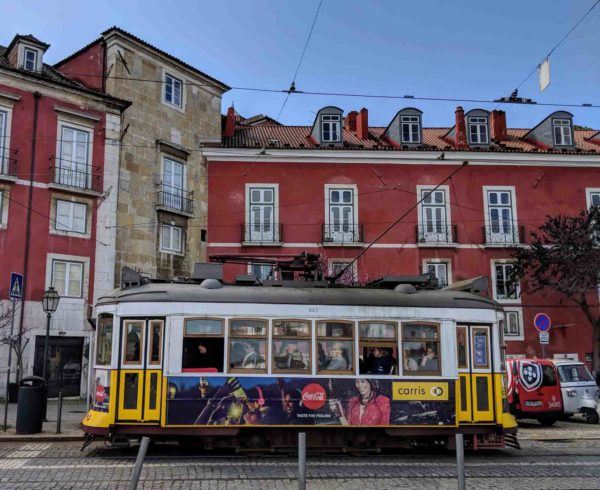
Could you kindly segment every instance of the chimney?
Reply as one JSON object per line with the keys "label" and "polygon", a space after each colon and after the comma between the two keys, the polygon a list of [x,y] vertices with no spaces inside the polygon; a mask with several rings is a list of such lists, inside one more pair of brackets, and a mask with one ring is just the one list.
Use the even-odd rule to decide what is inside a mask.
{"label": "chimney", "polygon": [[455,113],[455,145],[457,149],[467,149],[468,147],[466,129],[464,109],[460,106],[457,106]]}
{"label": "chimney", "polygon": [[359,139],[366,140],[369,138],[368,123],[368,111],[366,108],[362,108],[357,116],[356,121],[356,134]]}
{"label": "chimney", "polygon": [[232,138],[235,134],[235,130],[236,118],[235,111],[233,106],[228,108],[226,119],[225,128],[223,134],[224,137]]}
{"label": "chimney", "polygon": [[355,132],[357,127],[357,120],[358,112],[356,111],[352,111],[347,114],[347,115],[344,121],[344,126],[346,130],[350,131]]}
{"label": "chimney", "polygon": [[505,111],[499,110],[495,110],[491,112],[490,125],[491,139],[494,140],[501,141],[506,140],[507,136],[507,131],[506,116]]}

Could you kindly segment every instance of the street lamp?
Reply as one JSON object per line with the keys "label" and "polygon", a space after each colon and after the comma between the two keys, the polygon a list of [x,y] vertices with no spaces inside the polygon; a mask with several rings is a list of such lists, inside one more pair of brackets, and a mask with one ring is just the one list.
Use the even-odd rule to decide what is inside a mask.
{"label": "street lamp", "polygon": [[57,309],[60,297],[57,291],[51,285],[44,293],[42,304],[43,310],[47,316],[47,326],[44,346],[43,367],[43,372],[42,376],[47,384],[46,374],[47,376],[47,362],[49,343],[49,337],[51,316]]}

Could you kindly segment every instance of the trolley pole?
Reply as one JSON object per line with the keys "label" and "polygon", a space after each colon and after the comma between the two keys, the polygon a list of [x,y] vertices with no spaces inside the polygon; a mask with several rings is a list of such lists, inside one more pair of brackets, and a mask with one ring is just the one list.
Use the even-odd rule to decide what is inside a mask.
{"label": "trolley pole", "polygon": [[464,437],[462,433],[456,433],[455,437],[456,453],[457,468],[458,482],[458,490],[465,490],[465,477],[464,454]]}
{"label": "trolley pole", "polygon": [[8,362],[6,383],[5,398],[3,429],[5,433],[7,430],[7,426],[9,395],[10,374],[11,370],[12,357],[13,345],[12,346],[13,339],[14,327],[14,323],[16,304],[17,299],[13,297],[12,302],[11,324],[10,329],[10,339],[8,345],[9,352],[8,353]]}
{"label": "trolley pole", "polygon": [[133,471],[129,487],[128,486],[129,490],[136,490],[144,461],[146,456],[146,454],[150,441],[150,437],[142,437],[141,443],[133,470]]}
{"label": "trolley pole", "polygon": [[301,431],[298,435],[298,463],[299,467],[298,490],[306,490],[306,433]]}

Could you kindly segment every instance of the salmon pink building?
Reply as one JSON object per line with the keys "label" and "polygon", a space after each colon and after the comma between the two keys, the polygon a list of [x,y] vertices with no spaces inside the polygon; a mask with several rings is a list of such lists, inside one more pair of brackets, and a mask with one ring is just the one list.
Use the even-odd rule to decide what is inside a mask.
{"label": "salmon pink building", "polygon": [[[401,108],[386,128],[369,126],[367,109],[345,113],[338,107],[326,107],[319,110],[312,126],[283,126],[272,120],[241,119],[231,108],[225,121],[222,143],[203,152],[208,162],[208,254],[213,257],[231,254],[249,257],[285,256],[305,252],[320,254],[329,275],[336,275],[392,223],[406,215],[351,266],[341,278],[343,282],[369,283],[384,276],[433,274],[441,287],[479,276],[488,278],[487,294],[506,307],[504,330],[508,354],[515,356],[541,356],[541,346],[532,320],[539,311],[549,314],[553,324],[546,352],[549,356],[591,360],[591,327],[579,309],[552,296],[522,294],[512,275],[514,248],[527,244],[530,232],[536,230],[548,215],[564,214],[573,215],[600,201],[600,131],[577,129],[569,111],[555,111],[531,129],[509,129],[505,111],[457,107],[450,128],[424,128],[424,114],[417,108]],[[271,266],[259,263],[225,264],[225,280],[234,281],[238,275],[253,274],[261,281],[272,276]]]}

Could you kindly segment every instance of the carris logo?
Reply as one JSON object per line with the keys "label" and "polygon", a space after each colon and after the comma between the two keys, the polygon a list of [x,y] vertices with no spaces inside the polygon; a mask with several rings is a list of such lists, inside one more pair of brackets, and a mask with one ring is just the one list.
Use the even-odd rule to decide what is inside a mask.
{"label": "carris logo", "polygon": [[444,392],[443,388],[439,386],[433,386],[432,388],[431,386],[430,393],[431,395],[437,397],[442,396]]}
{"label": "carris logo", "polygon": [[321,408],[325,403],[327,398],[325,390],[320,384],[316,383],[310,383],[303,388],[301,395],[302,405],[309,409],[313,410],[317,410]]}

